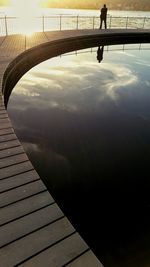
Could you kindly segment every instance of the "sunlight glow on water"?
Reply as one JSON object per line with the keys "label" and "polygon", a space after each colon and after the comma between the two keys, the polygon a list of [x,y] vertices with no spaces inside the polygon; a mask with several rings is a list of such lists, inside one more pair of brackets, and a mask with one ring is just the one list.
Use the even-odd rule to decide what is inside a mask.
{"label": "sunlight glow on water", "polygon": [[[77,29],[77,17],[78,15],[78,29],[93,29],[93,16],[95,16],[94,23],[94,28],[97,29],[99,28],[99,10],[90,10],[68,9],[58,9],[42,8],[38,8],[37,3],[33,1],[27,0],[19,0],[21,1],[16,0],[16,5],[19,1],[20,4],[15,7],[0,7],[0,17],[2,17],[0,21],[0,35],[6,35],[5,20],[3,19],[5,15],[11,17],[17,17],[15,18],[7,18],[7,26],[8,34],[21,33],[25,34],[28,33],[40,31],[43,31],[43,26],[45,31],[54,30],[60,30],[60,17],[55,15],[62,15],[61,22],[61,30],[70,29]],[[128,16],[128,28],[143,28],[143,24],[145,29],[150,28],[150,12],[134,11],[121,11],[109,10],[108,15],[108,27],[115,28],[119,26],[121,28],[126,28],[127,18]],[[43,24],[43,16],[48,16],[44,20],[44,27]],[[23,5],[23,1],[27,2]],[[120,16],[122,18],[116,18]]]}
{"label": "sunlight glow on water", "polygon": [[[38,16],[39,10],[39,0],[32,0],[34,1],[28,0],[11,0],[13,15],[17,16],[19,20],[18,27],[19,25],[18,31],[23,33],[24,34],[30,35],[31,34],[37,30],[36,24],[35,17]],[[5,11],[7,14],[7,9]],[[17,29],[16,30],[17,32]]]}

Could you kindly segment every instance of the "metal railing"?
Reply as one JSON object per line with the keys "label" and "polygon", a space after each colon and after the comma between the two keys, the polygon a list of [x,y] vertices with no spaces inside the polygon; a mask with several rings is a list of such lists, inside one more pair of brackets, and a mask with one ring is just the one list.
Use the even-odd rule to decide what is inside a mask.
{"label": "metal railing", "polygon": [[[100,20],[99,16],[91,16],[71,15],[55,15],[51,16],[43,16],[31,18],[27,20],[24,18],[4,16],[0,16],[0,36],[5,35],[20,33],[27,33],[29,30],[33,32],[59,30],[66,30],[77,29],[75,30],[84,29],[98,29],[100,24]],[[150,17],[122,17],[112,16],[108,15],[107,20],[107,28],[123,28],[130,29],[128,28],[137,29],[137,28],[144,29],[150,29]]]}

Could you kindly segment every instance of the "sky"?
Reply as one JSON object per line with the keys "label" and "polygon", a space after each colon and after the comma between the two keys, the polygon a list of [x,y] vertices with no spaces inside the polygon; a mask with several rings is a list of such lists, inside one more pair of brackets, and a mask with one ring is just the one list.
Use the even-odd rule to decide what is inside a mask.
{"label": "sky", "polygon": [[0,0],[0,5],[12,5],[13,6],[17,4],[18,5],[29,2],[35,4],[33,5],[37,4],[36,5],[46,4],[50,1],[48,0]]}
{"label": "sky", "polygon": [[149,11],[150,9],[150,0],[125,0],[127,1],[121,0],[104,0],[106,1],[100,0],[83,0],[85,1],[77,0],[29,0],[0,0],[0,6],[15,6],[15,7],[19,6],[30,7],[30,9],[33,7],[42,7],[61,8],[65,8],[92,9],[99,9],[104,3],[110,8],[108,9],[121,10],[132,10]]}

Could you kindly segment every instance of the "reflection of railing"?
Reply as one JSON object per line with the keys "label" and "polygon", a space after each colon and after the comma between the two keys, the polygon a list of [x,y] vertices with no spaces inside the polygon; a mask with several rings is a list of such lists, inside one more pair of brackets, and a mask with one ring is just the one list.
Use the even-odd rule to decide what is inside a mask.
{"label": "reflection of railing", "polygon": [[[143,44],[139,43],[141,44],[135,44],[133,48],[133,43],[131,48],[130,45],[127,44],[117,45],[117,47],[115,46],[110,46],[108,45],[104,46],[104,48],[105,52],[109,52],[110,51],[115,52],[124,51],[122,52],[127,51],[131,51],[135,50],[133,51],[149,50],[150,52],[150,45],[148,44]],[[60,55],[60,57],[66,56],[82,54],[91,53],[96,53],[98,48],[88,48],[90,49],[78,50],[71,52]]]}
{"label": "reflection of railing", "polygon": [[[15,17],[1,16],[0,19],[0,35],[5,35],[17,33],[25,33],[29,29],[36,32],[41,31],[61,30],[72,29],[97,29],[99,28],[100,20],[99,16],[91,16],[71,15],[55,15],[51,16],[45,16],[30,18],[30,19]],[[135,28],[150,29],[150,17],[116,17],[108,15],[107,20],[108,28]]]}

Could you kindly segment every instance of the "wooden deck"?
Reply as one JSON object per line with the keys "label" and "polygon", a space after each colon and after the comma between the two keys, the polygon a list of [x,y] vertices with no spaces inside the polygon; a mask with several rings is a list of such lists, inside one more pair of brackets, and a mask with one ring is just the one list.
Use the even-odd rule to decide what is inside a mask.
{"label": "wooden deck", "polygon": [[[4,73],[10,62],[14,59],[21,53],[28,49],[40,44],[63,38],[77,37],[85,35],[92,35],[97,34],[101,35],[103,31],[71,31],[36,33],[29,37],[22,35],[16,35],[4,37],[0,37],[0,127],[0,208],[0,247],[0,267],[15,266],[49,266],[53,267],[57,266],[80,267],[95,267],[102,266],[88,246],[73,227],[55,202],[38,175],[28,158],[14,131],[4,106],[2,91],[2,82]],[[105,31],[108,35],[116,32],[112,30]]]}
{"label": "wooden deck", "polygon": [[[42,43],[59,38],[64,37],[64,33],[55,32],[51,33],[37,33],[30,37],[26,37],[22,35],[15,35],[0,38],[0,115],[0,203],[0,247],[0,267],[15,266],[69,266],[90,266],[94,267],[98,266],[102,266],[85,242],[75,230],[53,199],[47,190],[28,158],[22,146],[16,136],[13,129],[3,102],[2,91],[2,81],[5,70],[11,61],[18,55],[29,48]],[[65,36],[69,36],[66,31]]]}

